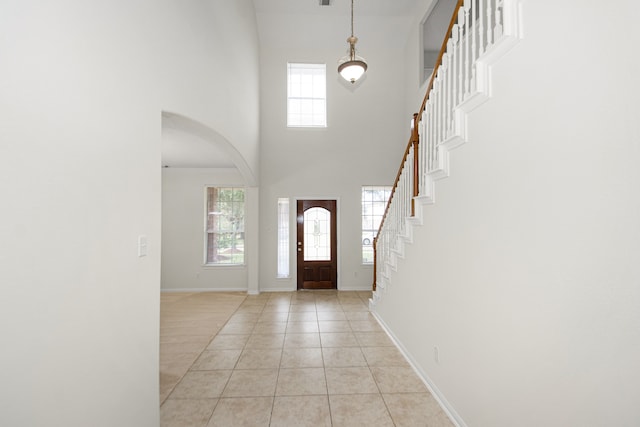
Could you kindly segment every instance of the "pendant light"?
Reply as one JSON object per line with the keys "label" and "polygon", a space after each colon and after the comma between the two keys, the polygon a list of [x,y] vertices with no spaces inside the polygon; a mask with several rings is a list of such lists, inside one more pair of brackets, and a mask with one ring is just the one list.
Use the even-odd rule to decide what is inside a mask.
{"label": "pendant light", "polygon": [[354,4],[354,0],[351,0],[351,35],[347,40],[349,46],[348,55],[340,59],[339,62],[338,71],[343,78],[353,84],[362,76],[367,69],[367,63],[363,58],[355,54],[356,50],[355,45],[359,39],[354,36],[353,24],[354,20],[353,16]]}

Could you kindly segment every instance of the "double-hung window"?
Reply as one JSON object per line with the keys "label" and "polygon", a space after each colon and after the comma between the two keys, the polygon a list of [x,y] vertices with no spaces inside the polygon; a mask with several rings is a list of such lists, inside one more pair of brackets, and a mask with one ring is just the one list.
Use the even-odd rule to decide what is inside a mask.
{"label": "double-hung window", "polygon": [[287,116],[287,127],[327,127],[326,112],[326,64],[314,64],[288,63],[287,82],[288,93]]}
{"label": "double-hung window", "polygon": [[207,187],[206,222],[206,265],[239,265],[244,264],[245,235],[244,224],[245,192],[244,188],[234,187]]}

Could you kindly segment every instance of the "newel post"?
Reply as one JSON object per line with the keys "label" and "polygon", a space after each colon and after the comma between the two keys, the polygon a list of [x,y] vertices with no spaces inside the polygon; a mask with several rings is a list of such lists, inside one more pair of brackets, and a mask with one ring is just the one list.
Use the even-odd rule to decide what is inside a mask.
{"label": "newel post", "polygon": [[411,141],[413,148],[413,193],[411,201],[411,217],[415,216],[415,202],[414,198],[419,195],[419,158],[418,154],[419,138],[418,126],[419,120],[419,114],[415,113],[413,116],[412,130],[411,137]]}

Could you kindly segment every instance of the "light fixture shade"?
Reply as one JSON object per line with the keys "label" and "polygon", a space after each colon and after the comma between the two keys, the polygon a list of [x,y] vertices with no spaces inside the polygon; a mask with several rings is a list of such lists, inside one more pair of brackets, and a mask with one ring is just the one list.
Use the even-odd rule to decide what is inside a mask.
{"label": "light fixture shade", "polygon": [[347,81],[354,83],[362,76],[367,69],[367,65],[365,61],[361,58],[355,58],[353,59],[347,58],[348,60],[340,63],[338,67],[338,71],[343,78]]}

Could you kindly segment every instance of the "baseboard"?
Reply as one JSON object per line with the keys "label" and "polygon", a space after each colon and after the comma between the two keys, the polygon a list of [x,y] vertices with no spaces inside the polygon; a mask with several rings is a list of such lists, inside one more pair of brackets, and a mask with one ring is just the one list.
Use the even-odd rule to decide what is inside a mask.
{"label": "baseboard", "polygon": [[168,293],[173,293],[184,292],[190,293],[213,292],[231,292],[248,293],[248,289],[228,288],[169,288],[165,289],[161,289],[161,292]]}
{"label": "baseboard", "polygon": [[419,366],[415,360],[393,333],[388,326],[378,315],[378,314],[372,311],[371,313],[380,325],[397,347],[422,381],[448,417],[456,427],[467,427],[467,425],[424,371]]}

